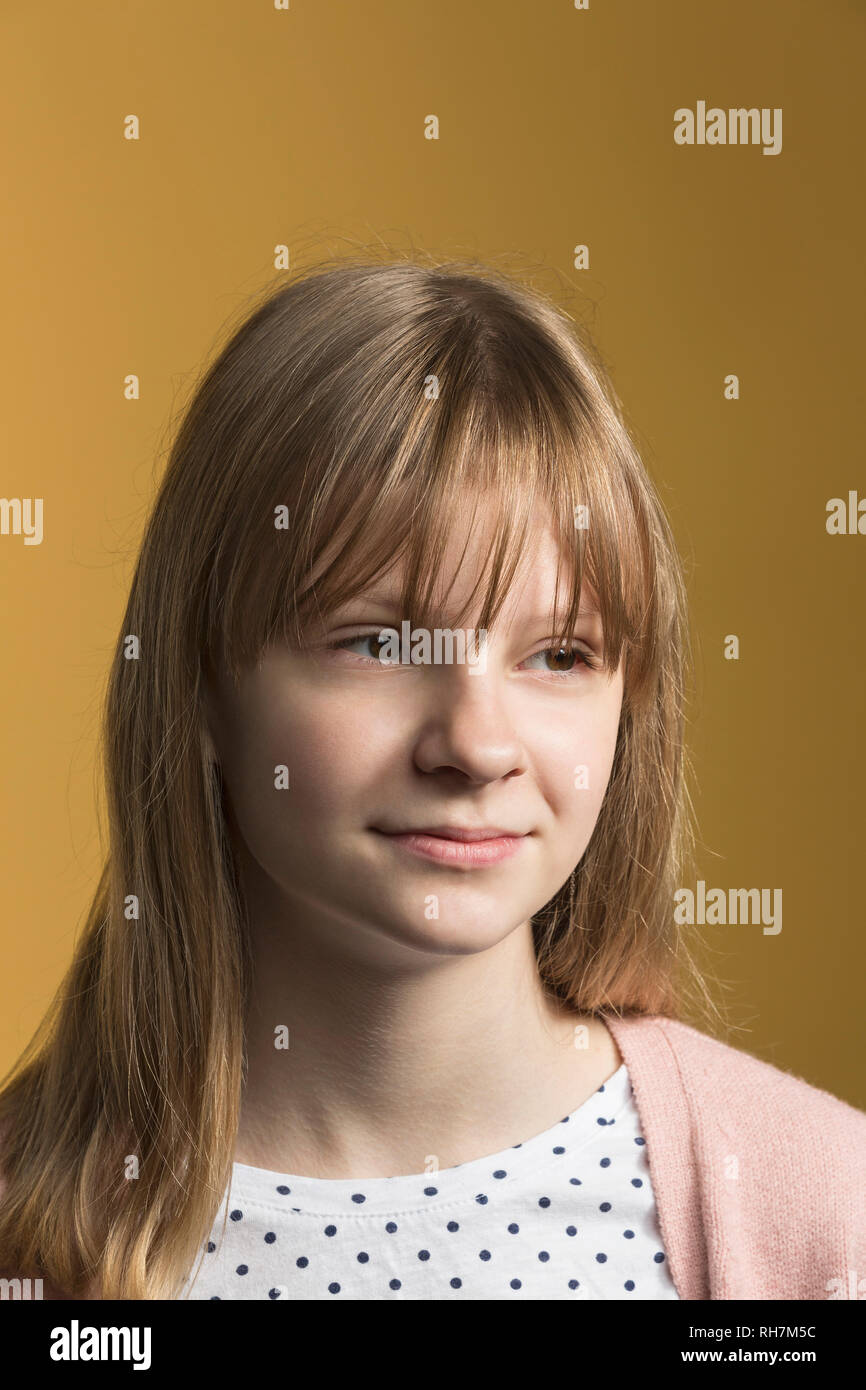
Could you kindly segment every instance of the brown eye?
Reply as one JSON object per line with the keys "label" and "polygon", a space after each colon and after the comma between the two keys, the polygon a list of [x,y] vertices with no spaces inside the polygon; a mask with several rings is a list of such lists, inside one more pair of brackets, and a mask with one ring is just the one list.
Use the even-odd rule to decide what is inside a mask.
{"label": "brown eye", "polygon": [[376,635],[371,635],[359,640],[369,643],[370,648],[373,659],[380,660],[383,651],[387,645],[386,640],[380,640]]}
{"label": "brown eye", "polygon": [[576,648],[559,647],[547,649],[544,653],[545,658],[553,658],[549,668],[554,671],[564,672],[573,669],[579,654]]}
{"label": "brown eye", "polygon": [[[598,663],[590,653],[575,645],[559,645],[540,650],[524,664],[542,674],[545,672],[562,676],[577,675],[596,669]],[[544,666],[536,665],[540,661],[544,661]]]}
{"label": "brown eye", "polygon": [[377,632],[361,633],[330,644],[332,650],[345,650],[355,647],[368,648],[357,653],[371,661],[386,665],[396,664],[391,660],[381,661],[382,652],[388,646],[388,639],[380,639],[378,629]]}

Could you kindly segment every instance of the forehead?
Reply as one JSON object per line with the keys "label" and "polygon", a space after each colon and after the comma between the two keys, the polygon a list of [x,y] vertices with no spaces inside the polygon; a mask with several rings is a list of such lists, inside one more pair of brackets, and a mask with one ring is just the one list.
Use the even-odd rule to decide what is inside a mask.
{"label": "forehead", "polygon": [[[554,596],[555,578],[548,579],[537,568],[528,576],[517,576],[502,606],[502,618],[505,623],[518,616],[540,621],[550,618],[555,610]],[[403,590],[401,578],[385,575],[380,580],[372,582],[344,603],[335,608],[331,617],[339,617],[355,611],[361,606],[369,610],[387,610],[390,614],[398,607]],[[434,598],[434,606],[444,619],[452,608],[456,611],[465,611],[471,592],[468,586],[454,586],[450,597],[443,591]],[[588,581],[584,579],[578,617],[588,619],[601,617],[597,596]],[[561,614],[567,607],[567,596],[561,585],[558,607]]]}

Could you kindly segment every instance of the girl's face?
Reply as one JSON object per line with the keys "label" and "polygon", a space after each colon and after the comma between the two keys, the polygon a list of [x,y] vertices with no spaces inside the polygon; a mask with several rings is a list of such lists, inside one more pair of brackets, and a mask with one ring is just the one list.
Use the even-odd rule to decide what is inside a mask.
{"label": "girl's face", "polygon": [[[273,645],[236,689],[223,678],[208,696],[209,720],[249,878],[258,900],[303,930],[338,931],[341,944],[383,959],[412,952],[469,953],[493,946],[540,909],[564,883],[589,843],[612,768],[623,694],[623,663],[612,677],[591,665],[602,656],[602,626],[585,586],[573,649],[558,649],[551,620],[557,548],[545,518],[536,515],[535,532],[480,662],[383,663],[379,633],[386,627],[400,632],[398,572],[392,572],[330,616],[317,631],[311,653]],[[442,573],[456,576],[440,622],[443,630],[473,589],[479,541],[471,539],[458,573],[465,532],[452,535]]]}

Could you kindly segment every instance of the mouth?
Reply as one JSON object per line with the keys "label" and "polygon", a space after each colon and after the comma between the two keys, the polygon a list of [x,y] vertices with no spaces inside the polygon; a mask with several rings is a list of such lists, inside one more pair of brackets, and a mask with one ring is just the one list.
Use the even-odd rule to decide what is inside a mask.
{"label": "mouth", "polygon": [[474,828],[451,826],[437,826],[403,831],[385,831],[373,826],[374,831],[399,849],[434,862],[452,866],[481,867],[497,863],[518,853],[532,832],[516,832],[497,827]]}

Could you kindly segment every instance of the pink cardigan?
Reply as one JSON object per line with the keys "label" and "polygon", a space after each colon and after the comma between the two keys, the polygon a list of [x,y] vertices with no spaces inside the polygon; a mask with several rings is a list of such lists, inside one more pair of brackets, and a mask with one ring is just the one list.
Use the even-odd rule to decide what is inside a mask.
{"label": "pink cardigan", "polygon": [[797,1299],[866,1298],[866,1114],[829,1093],[686,1024],[663,1016],[618,1017],[603,1015],[628,1068],[647,1147],[647,1157],[672,1279],[681,1299]]}

